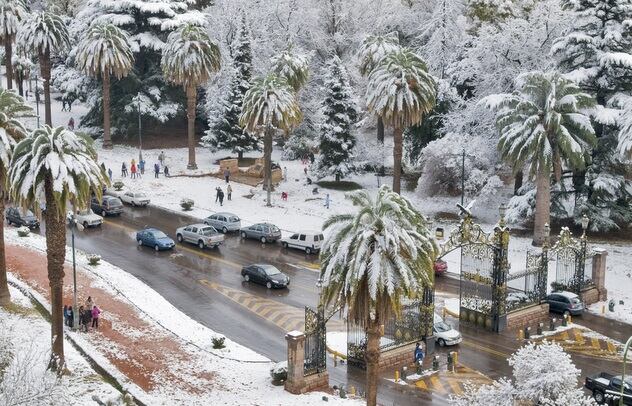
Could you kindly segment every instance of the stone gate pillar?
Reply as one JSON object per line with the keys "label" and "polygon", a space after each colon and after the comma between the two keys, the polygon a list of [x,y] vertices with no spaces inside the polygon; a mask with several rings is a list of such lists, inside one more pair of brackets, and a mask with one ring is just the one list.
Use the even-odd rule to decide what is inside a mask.
{"label": "stone gate pillar", "polygon": [[606,261],[608,253],[605,249],[599,248],[595,248],[592,263],[592,278],[593,282],[599,293],[598,301],[603,301],[607,300],[607,290],[605,286]]}
{"label": "stone gate pillar", "polygon": [[305,336],[303,332],[297,331],[290,331],[285,336],[287,344],[287,356],[288,366],[287,379],[285,385],[285,390],[295,394],[300,394],[304,384],[304,356]]}

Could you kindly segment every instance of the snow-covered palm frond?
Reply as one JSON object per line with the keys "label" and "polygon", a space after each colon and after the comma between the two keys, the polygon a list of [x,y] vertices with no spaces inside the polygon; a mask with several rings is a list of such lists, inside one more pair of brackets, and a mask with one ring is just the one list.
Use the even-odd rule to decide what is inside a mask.
{"label": "snow-covered palm frond", "polygon": [[76,52],[76,60],[79,69],[92,76],[98,76],[113,75],[119,79],[127,75],[133,67],[134,58],[127,33],[114,25],[110,23],[97,23],[91,27],[78,44]]}
{"label": "snow-covered palm frond", "polygon": [[400,46],[398,36],[396,32],[391,32],[384,35],[371,35],[366,37],[362,43],[358,51],[359,69],[360,73],[364,76],[368,76],[380,60],[387,55],[398,50]]}
{"label": "snow-covered palm frond", "polygon": [[170,34],[162,51],[162,58],[161,63],[164,76],[169,80],[186,88],[198,85],[207,81],[213,73],[219,71],[221,62],[220,48],[210,38],[204,28],[191,24],[185,24]]}
{"label": "snow-covered palm frond", "polygon": [[426,65],[420,57],[406,48],[399,48],[395,51],[390,53],[383,57],[369,75],[367,90],[367,106],[369,110],[374,112],[383,119],[384,123],[397,128],[405,128],[420,123],[424,114],[428,114],[433,109],[436,99],[436,83],[432,75],[428,73]]}
{"label": "snow-covered palm frond", "polygon": [[357,323],[365,323],[377,313],[385,317],[399,314],[403,298],[413,299],[422,296],[423,288],[433,285],[433,266],[437,253],[437,247],[429,229],[427,219],[414,208],[408,200],[382,185],[374,199],[364,190],[351,193],[347,196],[359,210],[353,215],[340,215],[329,218],[324,224],[327,237],[321,249],[321,277],[323,281],[323,301],[328,306],[343,304],[347,307],[349,317]]}
{"label": "snow-covered palm frond", "polygon": [[621,125],[620,130],[618,136],[618,148],[619,153],[625,157],[632,158],[632,99],[626,99],[622,104],[623,114],[621,114],[620,125]]}
{"label": "snow-covered palm frond", "polygon": [[12,38],[18,31],[20,22],[27,16],[27,8],[24,0],[0,0],[0,38],[5,39]]}
{"label": "snow-covered palm frond", "polygon": [[11,91],[0,88],[0,175],[4,176],[9,166],[13,151],[17,142],[26,136],[27,131],[19,119],[33,116],[33,112],[30,106],[26,103],[22,97]]}
{"label": "snow-covered palm frond", "polygon": [[294,90],[296,92],[306,84],[309,77],[309,55],[295,51],[291,45],[285,51],[271,59],[272,65],[272,69],[277,75],[286,79],[288,83]]}
{"label": "snow-covered palm frond", "polygon": [[89,138],[74,133],[62,127],[52,128],[46,125],[35,130],[16,145],[8,175],[12,197],[24,207],[40,207],[35,203],[45,201],[44,188],[47,177],[51,185],[59,216],[65,215],[67,202],[71,201],[75,207],[81,208],[87,206],[93,193],[100,197],[102,190],[102,186],[109,184],[105,168],[96,162],[96,154]]}
{"label": "snow-covered palm frond", "polygon": [[244,96],[240,121],[240,125],[247,131],[254,133],[260,133],[267,127],[289,131],[300,123],[302,119],[302,114],[295,94],[285,78],[280,77],[275,74],[269,74],[268,76],[256,79],[251,87]]}
{"label": "snow-covered palm frond", "polygon": [[25,48],[29,48],[40,53],[44,53],[67,48],[70,44],[69,35],[68,30],[65,23],[61,17],[53,13],[45,11],[38,11],[32,13],[23,23],[18,33],[18,42],[22,44]]}
{"label": "snow-covered palm frond", "polygon": [[482,99],[480,103],[491,109],[496,111],[496,124],[500,133],[498,147],[503,158],[518,170],[529,162],[531,175],[536,175],[540,170],[549,173],[554,169],[558,178],[562,163],[577,169],[584,167],[584,153],[596,143],[595,133],[589,118],[584,112],[596,104],[590,95],[583,93],[577,85],[554,72],[545,73],[537,71],[523,74],[516,79],[516,90],[511,94],[492,95]]}

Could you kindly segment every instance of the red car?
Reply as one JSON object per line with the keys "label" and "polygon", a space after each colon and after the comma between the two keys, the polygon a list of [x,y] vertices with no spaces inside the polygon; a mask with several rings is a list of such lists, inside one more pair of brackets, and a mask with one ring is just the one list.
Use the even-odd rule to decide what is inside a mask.
{"label": "red car", "polygon": [[434,269],[435,275],[439,276],[445,274],[447,271],[448,267],[447,263],[443,260],[439,259],[435,261],[434,265]]}

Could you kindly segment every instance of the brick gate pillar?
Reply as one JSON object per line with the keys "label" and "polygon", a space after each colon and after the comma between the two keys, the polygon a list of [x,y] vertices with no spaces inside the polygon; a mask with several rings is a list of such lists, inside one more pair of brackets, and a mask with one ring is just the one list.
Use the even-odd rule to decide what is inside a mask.
{"label": "brick gate pillar", "polygon": [[607,300],[607,290],[605,286],[606,261],[608,253],[605,249],[599,248],[595,248],[592,263],[592,279],[599,293],[599,301],[603,301]]}
{"label": "brick gate pillar", "polygon": [[295,394],[300,394],[305,386],[304,371],[304,356],[305,336],[303,332],[297,331],[290,331],[285,336],[287,344],[287,354],[288,366],[287,379],[285,385],[285,390]]}

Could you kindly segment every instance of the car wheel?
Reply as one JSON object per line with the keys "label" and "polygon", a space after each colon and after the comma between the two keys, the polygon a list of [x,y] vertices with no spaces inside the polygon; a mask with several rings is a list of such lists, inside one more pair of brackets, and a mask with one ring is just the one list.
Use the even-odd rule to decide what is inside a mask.
{"label": "car wheel", "polygon": [[288,243],[286,242],[282,242],[282,247],[287,249],[288,247]]}
{"label": "car wheel", "polygon": [[138,246],[142,246],[143,244],[142,240],[140,239],[138,239],[137,242]]}
{"label": "car wheel", "polygon": [[246,239],[247,237],[247,236],[246,232],[241,232],[241,237],[242,239]]}
{"label": "car wheel", "polygon": [[267,282],[266,285],[267,289],[271,289],[272,287],[272,286],[271,282]]}
{"label": "car wheel", "polygon": [[228,231],[227,227],[224,226],[222,229],[222,233],[226,234]]}
{"label": "car wheel", "polygon": [[181,243],[183,240],[183,238],[181,234],[177,234],[176,239],[177,237],[177,241]]}
{"label": "car wheel", "polygon": [[249,282],[249,275],[246,274],[244,277],[244,280],[247,282]]}
{"label": "car wheel", "polygon": [[605,402],[605,397],[603,393],[601,391],[595,390],[593,393],[593,397],[598,404],[604,404]]}
{"label": "car wheel", "polygon": [[83,222],[83,227],[86,228],[88,228],[88,222],[86,221]]}
{"label": "car wheel", "polygon": [[201,240],[199,241],[198,242],[198,246],[200,249],[204,249],[205,247],[205,245],[203,241]]}
{"label": "car wheel", "polygon": [[154,247],[155,251],[159,251],[160,249],[158,245],[155,245]]}
{"label": "car wheel", "polygon": [[445,340],[441,338],[439,340],[438,338],[438,343],[440,347],[444,347],[446,344]]}
{"label": "car wheel", "polygon": [[563,315],[568,317],[569,316],[571,315],[570,311],[568,310],[564,310]]}
{"label": "car wheel", "polygon": [[264,236],[263,235],[260,239],[261,243],[265,244],[267,241],[266,237]]}
{"label": "car wheel", "polygon": [[308,256],[309,255],[312,253],[311,248],[307,247],[305,248],[305,252]]}
{"label": "car wheel", "polygon": [[107,215],[106,211],[104,210],[101,211],[101,216],[104,217]]}

